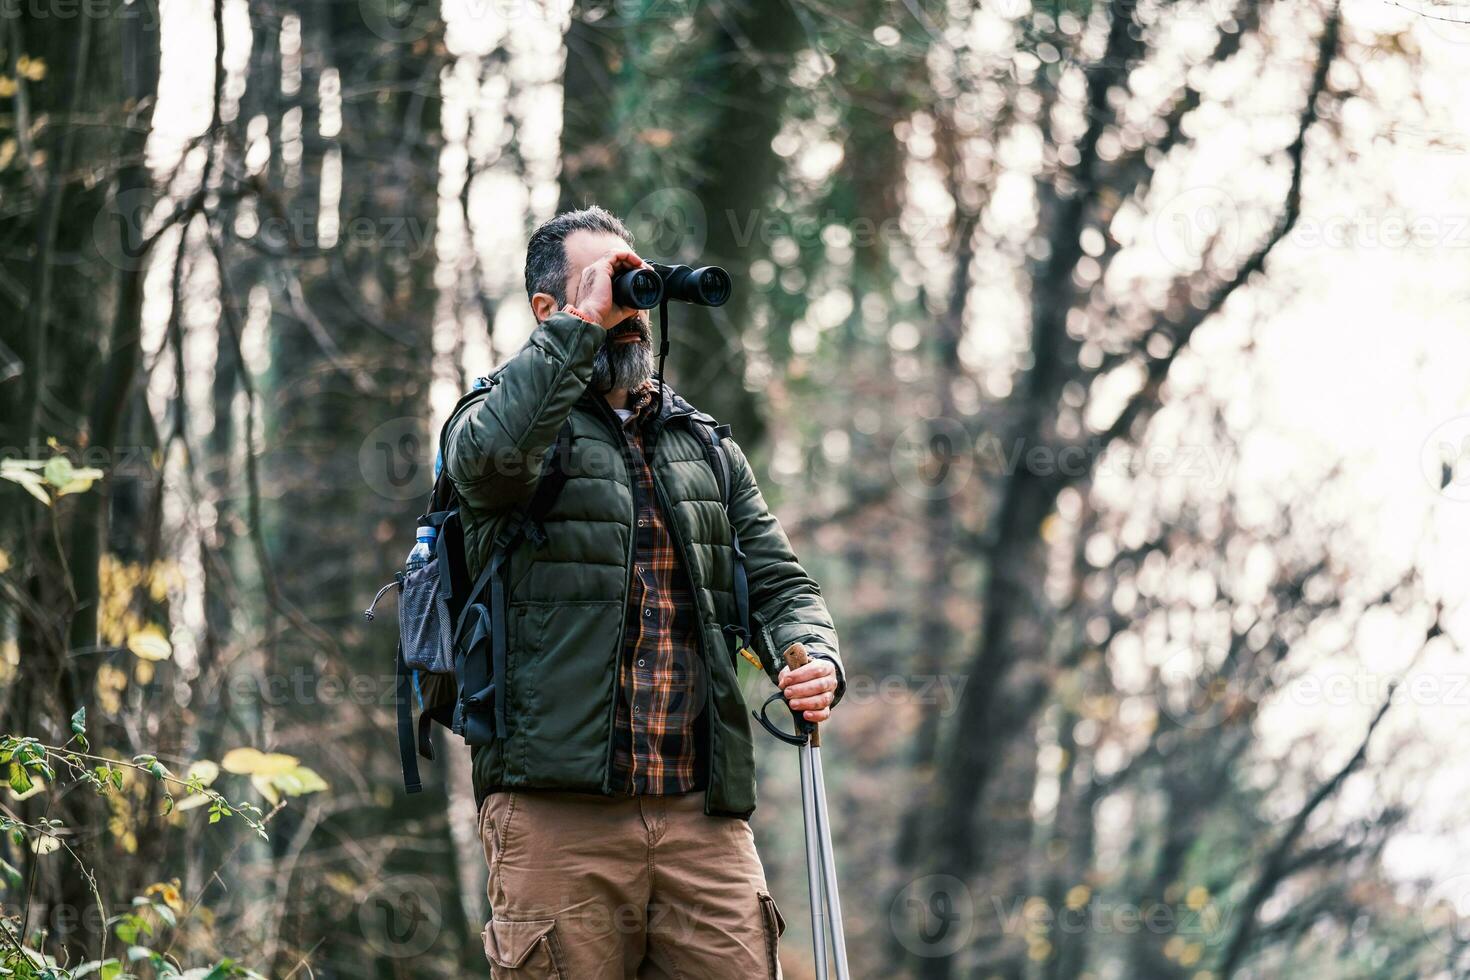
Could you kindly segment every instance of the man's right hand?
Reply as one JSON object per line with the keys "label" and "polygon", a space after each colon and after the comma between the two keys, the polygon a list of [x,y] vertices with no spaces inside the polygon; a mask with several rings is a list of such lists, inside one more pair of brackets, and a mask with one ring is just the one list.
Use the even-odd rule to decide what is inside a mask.
{"label": "man's right hand", "polygon": [[612,280],[614,275],[631,268],[652,268],[633,251],[609,250],[583,270],[576,294],[564,308],[573,307],[572,311],[600,324],[605,329],[612,328],[637,311],[625,309],[615,304],[612,295]]}

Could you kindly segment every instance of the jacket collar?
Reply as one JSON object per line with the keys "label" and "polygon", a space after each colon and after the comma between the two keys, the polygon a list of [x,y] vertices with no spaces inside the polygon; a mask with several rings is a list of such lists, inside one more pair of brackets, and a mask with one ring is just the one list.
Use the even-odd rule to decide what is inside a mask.
{"label": "jacket collar", "polygon": [[[661,425],[676,417],[690,416],[714,425],[716,419],[701,411],[676,392],[672,386],[665,384],[663,406],[659,409],[659,385],[657,379],[651,379],[636,391],[635,400],[645,396],[649,399],[639,414],[640,425],[648,425],[656,419]],[[607,407],[606,400],[589,389],[583,392],[581,402]]]}

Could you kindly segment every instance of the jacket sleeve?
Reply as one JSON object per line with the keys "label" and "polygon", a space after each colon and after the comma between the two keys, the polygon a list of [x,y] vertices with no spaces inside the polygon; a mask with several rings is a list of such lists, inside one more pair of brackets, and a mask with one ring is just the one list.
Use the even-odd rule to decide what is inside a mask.
{"label": "jacket sleeve", "polygon": [[750,463],[733,440],[726,440],[731,466],[731,517],[744,551],[754,629],[767,631],[769,644],[767,672],[774,682],[782,666],[781,655],[795,641],[803,643],[811,656],[829,659],[837,666],[838,680],[834,703],[842,698],[846,685],[845,670],[841,661],[836,630],[818,585],[800,565],[777,518],[770,511],[754,479]]}
{"label": "jacket sleeve", "polygon": [[606,334],[601,326],[560,312],[539,323],[523,347],[493,375],[485,397],[464,410],[452,423],[446,444],[445,468],[460,497],[480,512],[495,513],[528,499],[535,486],[545,453],[588,384],[595,355]]}

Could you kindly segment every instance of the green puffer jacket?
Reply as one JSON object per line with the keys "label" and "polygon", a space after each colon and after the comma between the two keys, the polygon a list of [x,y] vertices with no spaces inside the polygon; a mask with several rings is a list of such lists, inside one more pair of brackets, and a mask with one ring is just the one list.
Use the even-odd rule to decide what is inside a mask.
{"label": "green puffer jacket", "polygon": [[[544,522],[546,541],[540,548],[524,542],[508,560],[507,738],[473,751],[473,774],[478,799],[496,789],[545,788],[608,794],[617,671],[632,563],[634,502],[618,419],[604,398],[585,391],[605,330],[568,314],[554,314],[537,327],[523,348],[492,375],[484,397],[467,405],[450,424],[444,463],[459,495],[471,574],[484,567],[495,534],[512,506],[530,499],[548,448],[569,419],[572,437],[565,485]],[[696,425],[715,421],[667,389],[652,466],[658,500],[696,599],[700,661],[696,693],[704,697],[701,732],[710,766],[704,809],[711,814],[748,816],[756,805],[751,722],[736,677],[737,650],[722,628],[735,622],[730,524],[734,522],[745,555],[756,649],[774,681],[780,653],[795,641],[840,665],[836,632],[817,585],[804,571],[755,483],[749,462],[732,440],[725,440],[731,465],[731,504],[728,516]]]}

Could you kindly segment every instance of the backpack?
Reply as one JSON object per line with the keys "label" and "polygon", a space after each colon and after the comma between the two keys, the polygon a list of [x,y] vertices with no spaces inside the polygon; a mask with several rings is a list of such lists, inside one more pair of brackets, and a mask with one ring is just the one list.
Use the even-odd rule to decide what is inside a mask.
{"label": "backpack", "polygon": [[[429,563],[399,572],[379,590],[363,615],[373,621],[377,603],[390,589],[398,588],[399,634],[395,666],[395,699],[398,745],[406,792],[422,791],[417,756],[433,761],[432,725],[439,724],[462,738],[470,747],[487,745],[506,734],[505,690],[496,680],[505,674],[507,606],[505,564],[522,543],[540,547],[547,541],[543,523],[568,479],[571,421],[564,422],[542,465],[541,476],[529,500],[512,507],[496,531],[484,568],[471,582],[457,494],[443,467],[443,449],[452,423],[491,387],[490,379],[479,378],[474,388],[459,399],[440,432],[434,484],[425,512],[416,523],[437,530]],[[723,628],[735,640],[740,654],[758,666],[760,662],[749,649],[749,598],[743,551],[731,520],[736,622]],[[731,469],[724,441],[730,434],[730,427],[695,418],[694,427],[701,437],[728,516],[731,503]]]}

